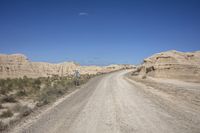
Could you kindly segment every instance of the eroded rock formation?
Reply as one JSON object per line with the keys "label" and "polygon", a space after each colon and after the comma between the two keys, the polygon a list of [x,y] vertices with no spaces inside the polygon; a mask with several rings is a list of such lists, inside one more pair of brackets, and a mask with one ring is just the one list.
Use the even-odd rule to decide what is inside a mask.
{"label": "eroded rock formation", "polygon": [[81,74],[90,74],[105,73],[109,72],[114,71],[128,67],[132,67],[129,65],[112,65],[104,67],[96,66],[80,66],[79,64],[72,62],[66,62],[57,64],[53,64],[44,62],[31,62],[25,55],[19,54],[14,54],[10,55],[0,54],[0,78],[17,78],[25,76],[34,78],[41,77],[46,77],[54,75],[65,76],[74,74],[75,69],[76,70],[79,70]]}
{"label": "eroded rock formation", "polygon": [[189,81],[200,82],[200,51],[192,52],[180,52],[173,50],[171,51],[169,51],[156,54],[150,57],[145,59],[142,65],[138,67],[138,71],[140,75],[145,75],[153,77],[164,78],[171,78],[185,80]]}

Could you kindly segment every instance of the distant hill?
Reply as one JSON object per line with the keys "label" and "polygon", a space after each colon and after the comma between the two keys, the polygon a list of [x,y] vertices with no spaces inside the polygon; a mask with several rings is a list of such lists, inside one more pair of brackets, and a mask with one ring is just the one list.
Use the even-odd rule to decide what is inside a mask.
{"label": "distant hill", "polygon": [[128,67],[131,67],[131,65],[114,65],[101,67],[99,66],[81,66],[78,64],[74,62],[66,62],[55,64],[43,62],[31,62],[25,55],[21,54],[14,54],[8,55],[4,54],[0,54],[0,78],[17,78],[25,76],[33,78],[42,77],[46,77],[54,75],[65,76],[71,75],[73,74],[75,70],[80,70],[78,71],[82,74],[90,74],[105,73],[121,69]]}

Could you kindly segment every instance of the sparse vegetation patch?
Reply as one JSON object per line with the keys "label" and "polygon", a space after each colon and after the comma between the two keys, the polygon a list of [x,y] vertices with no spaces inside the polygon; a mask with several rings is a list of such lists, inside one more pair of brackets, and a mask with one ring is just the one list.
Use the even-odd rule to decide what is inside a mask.
{"label": "sparse vegetation patch", "polygon": [[13,115],[13,113],[9,110],[5,111],[0,115],[0,118],[5,118],[14,116]]}
{"label": "sparse vegetation patch", "polygon": [[[0,130],[5,130],[6,126],[3,121],[3,119],[5,119],[13,117],[15,113],[17,114],[18,118],[21,118],[27,116],[32,112],[32,108],[29,107],[29,104],[36,105],[38,107],[45,105],[54,101],[59,97],[69,92],[78,85],[84,84],[89,79],[95,75],[91,75],[85,74],[87,75],[81,75],[80,78],[76,79],[75,77],[71,76],[61,77],[57,75],[55,75],[51,77],[41,77],[36,79],[32,78],[29,78],[25,76],[23,78],[9,79],[1,79],[0,82],[0,113],[1,111],[0,118]],[[6,105],[4,108],[4,104]],[[31,101],[31,103],[28,102]]]}

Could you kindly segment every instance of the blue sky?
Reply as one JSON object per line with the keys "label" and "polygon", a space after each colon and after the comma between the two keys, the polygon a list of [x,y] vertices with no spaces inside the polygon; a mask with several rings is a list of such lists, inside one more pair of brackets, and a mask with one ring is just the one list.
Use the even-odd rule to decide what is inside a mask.
{"label": "blue sky", "polygon": [[33,61],[43,61],[55,63],[65,61],[76,61],[84,65],[89,65],[93,64],[100,65],[104,65],[114,63],[138,64],[145,58],[155,53],[173,49],[180,51],[193,51],[200,50],[200,0],[113,0],[41,0],[0,0],[0,53],[10,54],[13,53],[22,53],[28,56],[29,59]]}

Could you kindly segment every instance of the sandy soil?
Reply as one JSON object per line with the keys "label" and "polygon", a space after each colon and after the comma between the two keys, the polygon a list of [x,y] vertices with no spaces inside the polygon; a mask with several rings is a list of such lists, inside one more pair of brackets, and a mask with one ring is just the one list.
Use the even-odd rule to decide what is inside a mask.
{"label": "sandy soil", "polygon": [[33,117],[23,123],[18,124],[15,128],[12,129],[8,132],[15,133],[134,133],[200,133],[200,105],[199,96],[200,84],[195,84],[179,85],[179,83],[162,82],[161,80],[140,80],[136,78],[128,77],[129,70],[122,71],[113,73],[98,77],[91,80],[79,90],[67,96],[49,108],[40,113],[37,117]]}

